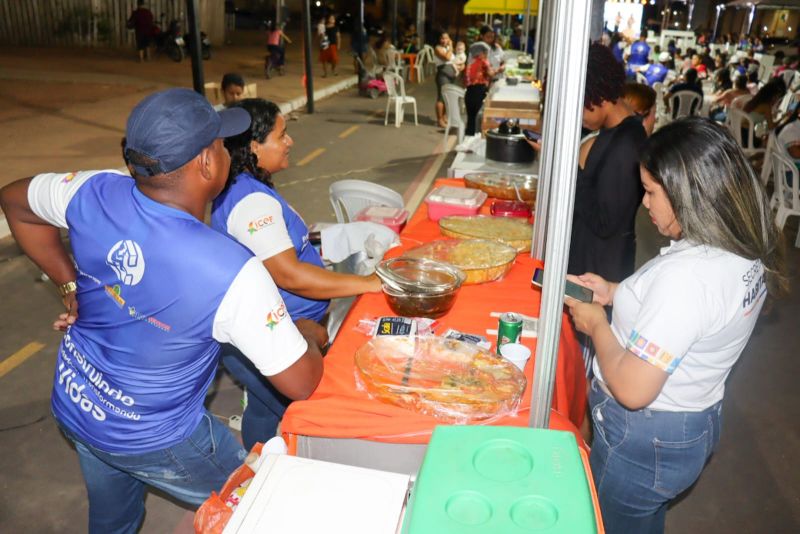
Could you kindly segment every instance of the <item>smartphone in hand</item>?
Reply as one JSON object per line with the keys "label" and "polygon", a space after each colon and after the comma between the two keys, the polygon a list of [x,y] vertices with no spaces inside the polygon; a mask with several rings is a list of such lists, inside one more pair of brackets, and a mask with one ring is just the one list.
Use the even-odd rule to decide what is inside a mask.
{"label": "smartphone in hand", "polygon": [[[567,279],[565,287],[565,297],[567,296],[586,303],[591,303],[593,300],[593,291],[568,280]],[[543,273],[543,269],[536,268],[531,282],[538,287],[542,287]]]}
{"label": "smartphone in hand", "polygon": [[522,132],[525,137],[529,140],[533,142],[539,142],[542,138],[541,134],[529,129],[523,129]]}

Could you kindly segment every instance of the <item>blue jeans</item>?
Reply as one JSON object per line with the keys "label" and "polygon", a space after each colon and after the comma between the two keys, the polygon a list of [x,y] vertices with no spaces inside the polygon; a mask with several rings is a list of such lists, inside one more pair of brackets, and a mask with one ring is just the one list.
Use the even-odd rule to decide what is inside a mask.
{"label": "blue jeans", "polygon": [[667,507],[671,500],[694,484],[719,441],[721,417],[721,402],[701,412],[671,412],[646,409],[631,411],[620,405],[601,388],[595,378],[592,382],[589,398],[594,430],[590,461],[606,532],[612,534],[663,533]]}
{"label": "blue jeans", "polygon": [[247,404],[242,419],[242,440],[246,449],[250,450],[256,442],[264,443],[276,435],[278,424],[291,401],[275,389],[248,358],[243,355],[240,351],[231,345],[223,344],[221,351],[221,360],[227,369],[247,390]]}
{"label": "blue jeans", "polygon": [[137,532],[145,513],[144,500],[146,485],[157,488],[190,505],[199,506],[210,496],[211,491],[219,491],[231,473],[243,463],[246,453],[227,427],[206,411],[197,427],[187,439],[169,448],[138,454],[119,454],[102,451],[90,445],[63,426],[61,430],[76,447],[89,498],[89,532],[100,534],[124,534]]}

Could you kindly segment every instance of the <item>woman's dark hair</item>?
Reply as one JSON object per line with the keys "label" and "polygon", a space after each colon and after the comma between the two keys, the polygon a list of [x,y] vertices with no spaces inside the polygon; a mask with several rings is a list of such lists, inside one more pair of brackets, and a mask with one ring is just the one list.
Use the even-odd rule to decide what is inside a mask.
{"label": "woman's dark hair", "polygon": [[697,84],[698,75],[697,70],[693,68],[690,68],[685,71],[684,76],[686,83],[693,85]]}
{"label": "woman's dark hair", "polygon": [[710,120],[698,117],[691,117],[675,121],[655,132],[644,144],[641,152],[640,163],[664,189],[682,230],[682,237],[695,244],[715,247],[751,260],[761,260],[767,273],[767,286],[770,293],[777,296],[789,288],[785,273],[782,235],[774,224],[767,194],[759,178],[738,145],[725,128]]}
{"label": "woman's dark hair", "polygon": [[748,101],[743,108],[743,111],[748,113],[752,111],[762,104],[766,104],[773,105],[776,101],[784,96],[786,92],[786,86],[782,78],[774,78],[760,89],[753,98]]}
{"label": "woman's dark hair", "polygon": [[733,85],[729,69],[725,68],[720,68],[715,75],[715,90],[725,90],[730,89]]}
{"label": "woman's dark hair", "polygon": [[647,84],[637,83],[626,83],[623,92],[623,97],[628,103],[637,115],[646,117],[655,105],[657,95],[655,90]]}
{"label": "woman's dark hair", "polygon": [[734,87],[737,89],[742,90],[746,90],[747,88],[747,79],[744,75],[740,75],[735,78],[734,83]]}
{"label": "woman's dark hair", "polygon": [[598,43],[589,46],[584,101],[584,108],[590,109],[601,104],[604,100],[614,103],[621,97],[626,79],[624,68],[616,59],[609,48]]}
{"label": "woman's dark hair", "polygon": [[270,188],[274,188],[270,173],[258,167],[258,160],[251,148],[251,140],[262,144],[274,128],[278,117],[281,113],[279,108],[275,103],[259,98],[248,98],[235,103],[230,107],[240,107],[248,111],[251,117],[250,127],[244,133],[224,139],[224,143],[231,156],[231,162],[228,180],[226,187],[235,182],[236,177],[243,172],[247,172]]}

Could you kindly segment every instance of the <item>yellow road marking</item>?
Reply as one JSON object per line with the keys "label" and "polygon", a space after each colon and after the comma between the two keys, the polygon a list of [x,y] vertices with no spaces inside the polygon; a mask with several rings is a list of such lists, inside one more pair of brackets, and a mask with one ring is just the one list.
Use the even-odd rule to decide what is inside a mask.
{"label": "yellow road marking", "polygon": [[346,138],[356,131],[359,127],[359,125],[354,125],[344,131],[337,136],[341,139],[345,139]]}
{"label": "yellow road marking", "polygon": [[303,166],[307,164],[314,159],[326,151],[326,148],[317,148],[310,153],[296,164],[298,166]]}
{"label": "yellow road marking", "polygon": [[0,378],[10,372],[23,363],[29,358],[41,350],[46,345],[39,342],[31,342],[1,362],[0,363]]}

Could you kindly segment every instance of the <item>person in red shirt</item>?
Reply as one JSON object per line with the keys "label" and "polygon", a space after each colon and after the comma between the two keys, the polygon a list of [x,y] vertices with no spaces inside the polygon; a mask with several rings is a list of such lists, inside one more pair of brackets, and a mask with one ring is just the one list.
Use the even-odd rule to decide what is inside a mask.
{"label": "person in red shirt", "polygon": [[154,21],[154,17],[152,13],[145,5],[145,0],[138,0],[137,7],[131,14],[127,22],[127,28],[135,30],[136,45],[140,62],[149,59],[149,47],[151,39],[153,35]]}
{"label": "person in red shirt", "polygon": [[465,105],[467,113],[466,135],[475,135],[476,131],[476,118],[488,91],[489,86],[496,73],[491,67],[488,58],[489,49],[487,45],[482,47],[476,43],[470,49],[472,60],[465,72],[465,84],[466,88],[465,99]]}

